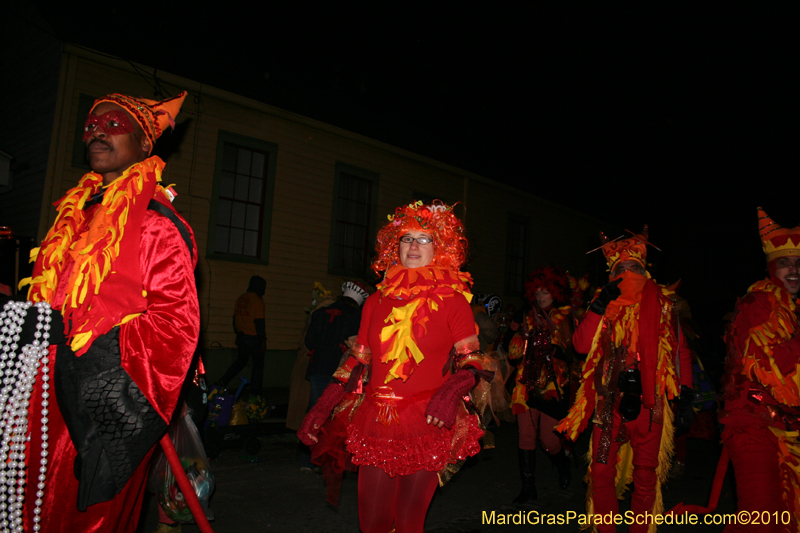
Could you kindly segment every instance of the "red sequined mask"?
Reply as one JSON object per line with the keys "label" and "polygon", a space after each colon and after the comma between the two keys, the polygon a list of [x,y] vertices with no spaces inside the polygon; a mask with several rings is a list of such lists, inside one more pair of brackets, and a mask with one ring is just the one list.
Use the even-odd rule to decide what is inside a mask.
{"label": "red sequined mask", "polygon": [[108,135],[113,136],[120,135],[134,132],[133,126],[127,115],[123,112],[119,110],[112,110],[100,116],[89,114],[85,123],[83,141],[87,141],[96,129]]}

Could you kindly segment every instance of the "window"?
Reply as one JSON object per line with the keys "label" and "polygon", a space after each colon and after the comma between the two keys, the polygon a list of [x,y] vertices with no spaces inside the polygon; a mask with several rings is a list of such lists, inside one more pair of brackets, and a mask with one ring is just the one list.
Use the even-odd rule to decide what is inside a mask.
{"label": "window", "polygon": [[511,215],[508,218],[507,228],[506,251],[506,292],[510,294],[521,294],[526,275],[527,255],[528,223],[527,218]]}
{"label": "window", "polygon": [[233,261],[267,263],[274,184],[276,145],[255,139],[220,131],[218,141],[212,212],[209,223],[209,257]]}
{"label": "window", "polygon": [[337,163],[335,175],[331,239],[329,258],[329,272],[333,274],[356,276],[361,277],[367,275],[374,248],[378,177],[376,173]]}
{"label": "window", "polygon": [[72,153],[72,166],[81,169],[91,170],[86,153],[86,149],[83,140],[85,122],[91,108],[96,98],[85,94],[81,93],[79,99],[76,123],[76,128]]}

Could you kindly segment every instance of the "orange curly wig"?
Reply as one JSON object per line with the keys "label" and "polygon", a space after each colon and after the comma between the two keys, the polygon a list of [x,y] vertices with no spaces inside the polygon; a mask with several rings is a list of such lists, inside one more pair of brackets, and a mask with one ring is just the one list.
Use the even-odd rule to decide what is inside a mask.
{"label": "orange curly wig", "polygon": [[420,200],[405,206],[398,207],[393,215],[388,215],[389,222],[377,232],[376,257],[371,266],[374,272],[378,274],[399,263],[399,238],[409,231],[422,231],[430,234],[435,248],[432,266],[458,271],[466,260],[468,242],[464,234],[464,226],[453,212],[453,206],[449,206],[436,199],[431,205],[424,205]]}
{"label": "orange curly wig", "polygon": [[567,274],[561,268],[545,266],[537,269],[530,273],[524,285],[524,289],[526,298],[531,303],[536,301],[536,291],[541,288],[547,290],[553,298],[553,305],[559,307],[570,303],[572,292]]}

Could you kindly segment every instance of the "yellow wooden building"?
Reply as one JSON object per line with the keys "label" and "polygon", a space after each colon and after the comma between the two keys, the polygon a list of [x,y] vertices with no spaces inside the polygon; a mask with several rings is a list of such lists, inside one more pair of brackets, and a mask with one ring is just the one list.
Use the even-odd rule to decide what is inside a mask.
{"label": "yellow wooden building", "polygon": [[[343,280],[361,279],[373,286],[377,279],[368,270],[376,229],[398,205],[436,198],[459,205],[470,238],[471,254],[467,268],[476,280],[475,291],[499,294],[505,302],[521,303],[520,286],[526,274],[538,265],[554,264],[580,275],[587,270],[586,251],[596,245],[600,221],[517,189],[337,127],[294,114],[239,95],[185,79],[82,48],[64,45],[61,53],[45,170],[26,174],[0,193],[0,212],[13,213],[10,203],[20,201],[20,186],[26,179],[39,184],[26,197],[34,195],[41,210],[35,237],[40,240],[56,215],[52,204],[88,170],[81,138],[85,116],[94,98],[113,92],[159,99],[187,90],[189,94],[177,119],[177,129],[166,132],[154,150],[167,161],[164,179],[179,192],[174,204],[193,227],[200,252],[197,273],[202,316],[201,343],[212,380],[218,377],[234,356],[234,337],[231,320],[235,298],[247,289],[249,278],[256,273],[266,279],[266,318],[268,341],[266,386],[287,386],[315,281],[337,294]],[[0,137],[0,151],[13,153]],[[0,226],[17,222],[0,216]],[[536,169],[531,168],[527,179],[537,180]]]}

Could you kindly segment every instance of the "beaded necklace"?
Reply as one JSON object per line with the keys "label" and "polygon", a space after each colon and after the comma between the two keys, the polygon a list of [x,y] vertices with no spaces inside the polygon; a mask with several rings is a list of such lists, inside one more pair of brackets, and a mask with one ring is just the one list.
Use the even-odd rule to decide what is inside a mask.
{"label": "beaded necklace", "polygon": [[[0,392],[0,530],[23,533],[23,506],[26,494],[26,444],[29,434],[28,410],[32,391],[40,363],[42,367],[41,434],[41,451],[33,523],[33,531],[38,532],[41,528],[40,523],[48,461],[49,367],[48,349],[50,336],[51,310],[49,304],[11,301],[6,304],[0,314],[0,374],[2,381]],[[35,307],[37,314],[36,330],[33,342],[24,346],[19,346],[20,336],[26,315],[31,307]]]}

